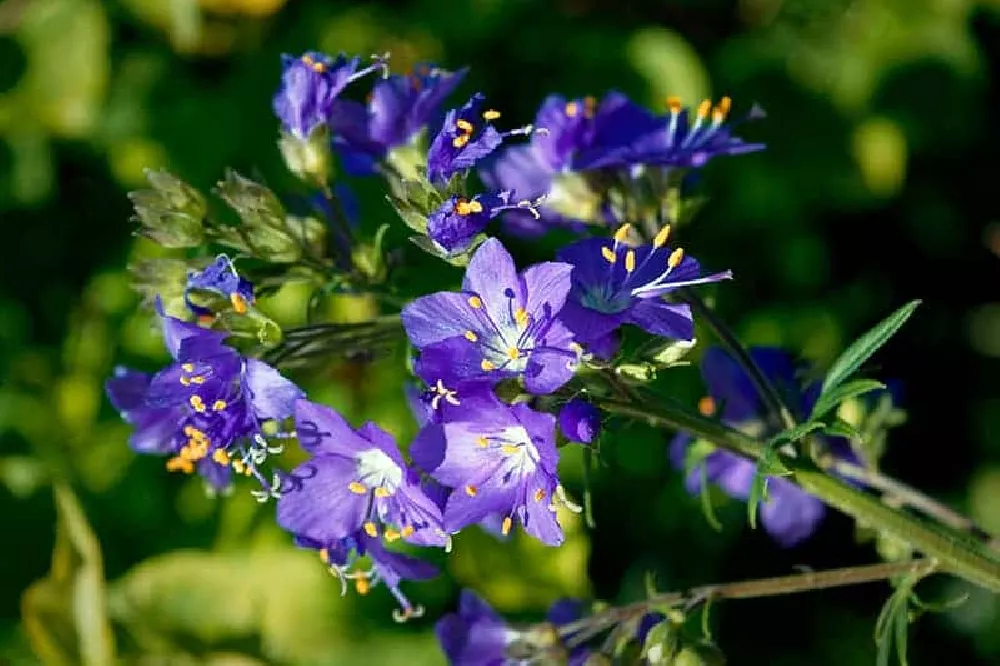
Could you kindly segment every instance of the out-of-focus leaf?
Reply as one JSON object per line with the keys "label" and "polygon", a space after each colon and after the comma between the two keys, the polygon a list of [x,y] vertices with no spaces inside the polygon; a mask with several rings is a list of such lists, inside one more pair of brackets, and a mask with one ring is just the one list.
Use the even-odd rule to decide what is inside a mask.
{"label": "out-of-focus leaf", "polygon": [[817,419],[822,417],[845,401],[860,395],[885,388],[884,384],[876,380],[864,379],[859,379],[842,384],[831,390],[823,393],[814,405],[810,419]]}
{"label": "out-of-focus leaf", "polygon": [[23,499],[29,497],[48,481],[48,475],[47,471],[41,462],[28,456],[8,456],[0,459],[0,479],[13,495]]}
{"label": "out-of-focus leaf", "polygon": [[697,53],[686,40],[675,32],[664,28],[646,28],[635,33],[629,41],[627,48],[630,61],[641,74],[649,81],[652,98],[661,100],[668,96],[677,96],[689,103],[696,103],[709,95],[710,87],[706,72]]}
{"label": "out-of-focus leaf", "polygon": [[61,665],[104,666],[115,663],[115,646],[105,603],[105,586],[100,546],[88,523],[76,496],[68,486],[58,482],[54,488],[57,517],[56,544],[53,553],[52,567],[49,576],[31,585],[22,598],[22,618],[33,648],[46,664]]}

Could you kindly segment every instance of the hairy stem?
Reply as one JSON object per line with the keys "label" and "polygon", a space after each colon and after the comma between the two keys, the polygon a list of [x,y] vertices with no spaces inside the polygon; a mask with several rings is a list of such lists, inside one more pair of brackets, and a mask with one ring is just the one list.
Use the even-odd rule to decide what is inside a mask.
{"label": "hairy stem", "polygon": [[593,636],[614,625],[640,617],[658,607],[683,605],[688,609],[709,601],[759,598],[801,593],[876,582],[907,574],[927,575],[935,571],[937,563],[930,559],[920,559],[901,562],[882,563],[736,582],[698,586],[684,591],[675,591],[653,595],[647,599],[623,606],[609,609],[564,626],[560,628],[560,635],[571,636],[575,644],[583,643],[579,636]]}
{"label": "hairy stem", "polygon": [[[865,525],[883,531],[904,542],[925,555],[938,561],[941,570],[952,573],[986,589],[1000,594],[1000,555],[970,536],[943,525],[928,522],[901,510],[883,504],[879,499],[820,470],[811,460],[781,454],[781,462],[790,472],[787,480]],[[670,404],[651,404],[647,401],[626,401],[604,398],[595,400],[596,405],[608,412],[647,422],[653,426],[682,430],[756,463],[765,448],[765,443],[724,425]]]}

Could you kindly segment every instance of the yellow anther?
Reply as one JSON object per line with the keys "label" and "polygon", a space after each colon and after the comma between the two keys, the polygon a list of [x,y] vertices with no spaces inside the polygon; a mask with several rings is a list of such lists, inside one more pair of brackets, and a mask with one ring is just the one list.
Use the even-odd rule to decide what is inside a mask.
{"label": "yellow anther", "polygon": [[702,120],[708,116],[711,110],[712,104],[710,100],[706,99],[701,102],[697,110],[697,118]]}
{"label": "yellow anther", "polygon": [[198,412],[203,412],[207,409],[201,397],[197,395],[194,395],[189,398],[189,403],[193,409]]}
{"label": "yellow anther", "polygon": [[305,54],[301,56],[301,61],[307,65],[311,65],[315,62],[310,55],[306,54]]}
{"label": "yellow anther", "polygon": [[235,292],[230,295],[230,300],[234,311],[238,314],[245,314],[248,310],[248,304],[246,299],[240,294]]}
{"label": "yellow anther", "polygon": [[472,200],[474,201],[469,202],[469,206],[472,213],[482,213],[483,209],[482,204],[478,201]]}
{"label": "yellow anther", "polygon": [[456,127],[464,133],[468,133],[472,132],[474,128],[472,124],[468,121],[463,119],[456,120]]}
{"label": "yellow anther", "polygon": [[355,584],[356,592],[360,595],[364,596],[370,591],[371,587],[370,583],[366,577],[360,577],[355,580]]}
{"label": "yellow anther", "polygon": [[194,364],[190,363],[185,363],[181,365],[182,370],[189,373],[194,372],[195,367]]}
{"label": "yellow anther", "polygon": [[166,469],[171,472],[176,471],[180,471],[184,473],[189,474],[194,471],[194,464],[189,460],[179,456],[170,458],[166,462]]}
{"label": "yellow anther", "polygon": [[610,248],[605,246],[606,247],[602,247],[601,252],[604,259],[610,264],[614,264],[616,261],[616,255],[614,251]]}
{"label": "yellow anther", "polygon": [[402,529],[401,534],[402,538],[408,538],[414,534],[415,530],[412,526],[407,526]]}
{"label": "yellow anther", "polygon": [[215,462],[220,465],[227,466],[230,464],[230,457],[228,453],[223,449],[218,449],[213,453],[212,457]]}
{"label": "yellow anther", "polygon": [[361,495],[367,493],[368,489],[361,483],[357,481],[353,481],[348,484],[348,489],[353,493]]}
{"label": "yellow anther", "polygon": [[388,542],[393,542],[401,538],[401,533],[391,528],[387,528],[384,532],[384,537]]}
{"label": "yellow anther", "polygon": [[539,488],[534,494],[534,501],[538,502],[542,501],[546,495],[546,490]]}
{"label": "yellow anther", "polygon": [[191,383],[191,379],[183,375],[181,375],[179,379],[179,382],[184,386],[189,386]]}
{"label": "yellow anther", "polygon": [[327,548],[323,548],[319,550],[319,556],[322,562],[329,565],[329,552]]}
{"label": "yellow anther", "polygon": [[482,117],[487,121],[492,121],[497,119],[501,117],[501,113],[496,110],[490,109],[483,112]]}
{"label": "yellow anther", "polygon": [[379,486],[381,487],[375,488],[374,493],[375,497],[380,498],[389,498],[392,494],[387,488]]}
{"label": "yellow anther", "polygon": [[491,371],[496,368],[495,364],[485,358],[481,363],[481,369],[484,371]]}
{"label": "yellow anther", "polygon": [[515,322],[518,326],[518,327],[523,328],[527,326],[529,319],[527,311],[523,308],[515,308],[513,315]]}
{"label": "yellow anther", "polygon": [[232,467],[235,473],[239,474],[243,474],[249,468],[246,468],[242,460],[232,460]]}
{"label": "yellow anther", "polygon": [[578,102],[574,101],[570,101],[565,105],[564,109],[565,115],[571,118],[576,117],[579,112],[579,106]]}
{"label": "yellow anther", "polygon": [[505,536],[509,534],[511,530],[512,524],[512,518],[508,516],[504,518],[501,527],[501,533]]}
{"label": "yellow anther", "polygon": [[585,109],[584,113],[584,117],[588,118],[592,118],[595,113],[596,103],[596,99],[592,96],[588,96],[584,98],[584,105]]}
{"label": "yellow anther", "polygon": [[474,309],[479,309],[483,307],[483,303],[481,299],[477,296],[470,296],[468,299],[468,304]]}
{"label": "yellow anther", "polygon": [[668,268],[673,269],[677,267],[683,260],[684,256],[684,251],[682,248],[678,248],[673,251],[669,257],[667,262]]}
{"label": "yellow anther", "polygon": [[472,330],[464,332],[464,337],[469,341],[474,343],[478,341],[478,337]]}
{"label": "yellow anther", "polygon": [[478,491],[477,487],[473,485],[465,485],[465,491],[468,496],[473,497],[477,495]]}
{"label": "yellow anther", "polygon": [[243,475],[248,477],[252,475],[253,470],[250,466],[246,466],[243,470]]}
{"label": "yellow anther", "polygon": [[470,134],[463,134],[455,137],[452,142],[454,148],[462,148],[469,142],[470,138]]}
{"label": "yellow anther", "polygon": [[183,427],[183,432],[186,436],[191,437],[196,433],[200,433],[200,431],[191,425],[187,425]]}
{"label": "yellow anther", "polygon": [[625,258],[625,268],[628,273],[634,272],[635,266],[635,251],[631,249],[627,251]]}
{"label": "yellow anther", "polygon": [[667,107],[671,114],[676,114],[680,112],[682,108],[682,102],[680,98],[676,96],[670,96],[666,98]]}
{"label": "yellow anther", "polygon": [[312,70],[317,73],[324,73],[327,68],[325,63],[317,61],[310,64]]}
{"label": "yellow anther", "polygon": [[221,411],[227,408],[227,402],[221,399],[215,401],[212,406],[213,411]]}
{"label": "yellow anther", "polygon": [[631,228],[631,224],[625,223],[616,230],[614,234],[614,240],[619,243],[623,243],[628,237]]}
{"label": "yellow anther", "polygon": [[514,445],[508,444],[504,444],[506,445],[501,446],[501,452],[506,455],[511,455],[517,453],[521,447]]}
{"label": "yellow anther", "polygon": [[698,401],[697,408],[700,414],[707,417],[714,415],[716,408],[716,404],[714,399],[710,396],[704,396]]}
{"label": "yellow anther", "polygon": [[719,103],[716,108],[716,111],[722,114],[723,117],[727,116],[731,109],[732,101],[730,97],[726,96],[720,99]]}
{"label": "yellow anther", "polygon": [[197,385],[200,385],[205,383],[206,379],[204,376],[199,375],[191,377],[191,382]]}
{"label": "yellow anther", "polygon": [[520,350],[516,347],[511,346],[507,349],[506,353],[509,359],[514,360],[518,359],[521,354]]}
{"label": "yellow anther", "polygon": [[367,535],[374,538],[378,535],[377,527],[374,522],[369,521],[364,523],[363,528]]}
{"label": "yellow anther", "polygon": [[660,248],[664,246],[669,238],[671,231],[671,225],[665,225],[656,235],[653,240],[653,244],[655,248]]}
{"label": "yellow anther", "polygon": [[479,436],[475,440],[477,445],[481,448],[487,448],[489,445],[489,440],[484,436]]}

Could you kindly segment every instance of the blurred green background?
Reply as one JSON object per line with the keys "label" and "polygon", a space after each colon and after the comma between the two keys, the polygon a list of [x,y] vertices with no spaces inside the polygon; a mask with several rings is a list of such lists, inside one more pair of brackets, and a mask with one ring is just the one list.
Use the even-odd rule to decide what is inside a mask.
{"label": "blurred green background", "polygon": [[[669,435],[612,423],[604,439],[608,467],[595,480],[595,532],[569,519],[567,546],[554,551],[520,538],[501,546],[481,532],[461,535],[438,580],[406,588],[428,610],[425,619],[396,626],[386,590],[345,598],[312,554],[296,550],[243,488],[225,502],[207,498],[197,480],[166,473],[160,459],[137,459],[126,447],[127,430],[103,397],[102,383],[115,362],[153,369],[165,361],[160,341],[129,289],[125,263],[154,249],[133,237],[127,192],[144,184],[143,167],[165,166],[206,191],[229,166],[274,180],[281,171],[270,104],[284,51],[390,52],[397,72],[422,59],[473,70],[459,95],[482,89],[510,125],[529,121],[545,93],[599,94],[615,87],[662,111],[668,93],[695,104],[702,96],[732,95],[738,113],[756,100],[770,115],[741,133],[770,147],[765,153],[711,163],[702,184],[711,201],[684,241],[707,266],[733,269],[738,279],[717,292],[719,307],[749,343],[786,345],[826,364],[858,333],[910,298],[926,299],[917,316],[877,358],[873,373],[904,382],[909,421],[893,434],[885,468],[1000,531],[1000,222],[996,209],[1000,136],[993,121],[1000,95],[1000,2],[991,0],[475,0],[346,3],[320,0],[0,0],[0,382],[0,491],[4,530],[0,590],[0,664],[109,664],[112,635],[119,659],[128,664],[442,664],[431,630],[433,620],[452,607],[459,586],[471,586],[512,617],[534,617],[560,595],[635,600],[650,570],[662,589],[870,561],[876,557],[870,544],[857,544],[849,520],[831,515],[816,538],[788,552],[746,527],[743,505],[721,504],[722,533],[712,531],[662,455]],[[770,600],[733,602],[713,610],[714,636],[736,666],[874,664],[873,626],[889,588],[876,586]],[[961,608],[922,619],[912,635],[911,664],[994,664],[1000,662],[1000,602],[975,592]],[[313,398],[341,407],[356,424],[370,417],[405,439],[415,428],[403,401],[400,358],[366,366],[341,366],[305,380]],[[364,226],[373,228],[394,215],[373,185],[361,188]],[[695,369],[680,369],[661,379],[662,386],[693,403],[701,391]],[[261,306],[285,324],[300,318],[302,294],[283,293]],[[513,243],[525,261],[549,257],[553,245]],[[580,497],[578,454],[569,453],[563,480]],[[946,599],[966,588],[932,587],[931,599]]]}

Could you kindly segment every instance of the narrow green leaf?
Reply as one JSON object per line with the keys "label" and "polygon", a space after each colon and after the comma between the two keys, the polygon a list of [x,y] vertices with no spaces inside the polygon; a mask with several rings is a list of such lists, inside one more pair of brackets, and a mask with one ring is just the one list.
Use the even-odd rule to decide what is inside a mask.
{"label": "narrow green leaf", "polygon": [[722,531],[722,524],[715,515],[712,505],[706,465],[703,464],[705,460],[716,448],[710,443],[700,439],[688,448],[685,458],[685,475],[688,476],[696,471],[700,476],[700,490],[699,495],[702,511],[706,520],[715,531]]}
{"label": "narrow green leaf", "polygon": [[839,437],[843,437],[850,440],[856,440],[861,438],[861,433],[851,424],[841,419],[834,419],[823,429],[823,433],[829,435]]}
{"label": "narrow green leaf", "polygon": [[[767,501],[768,477],[773,476],[783,476],[788,474],[787,468],[781,463],[779,450],[784,440],[775,438],[769,445],[756,465],[747,501],[748,520],[752,529],[757,529],[757,516],[760,503]],[[791,430],[801,429],[800,425]]]}
{"label": "narrow green leaf", "polygon": [[890,338],[897,332],[913,313],[922,301],[913,300],[893,313],[859,338],[843,352],[833,364],[823,383],[821,393],[825,395],[847,379]]}
{"label": "narrow green leaf", "polygon": [[768,448],[775,449],[786,443],[793,443],[802,439],[810,433],[824,428],[825,424],[815,421],[810,420],[799,424],[774,436],[768,443]]}
{"label": "narrow green leaf", "polygon": [[857,379],[839,385],[822,394],[814,405],[810,419],[816,419],[821,418],[847,400],[867,393],[885,388],[884,384],[876,380],[866,379]]}

